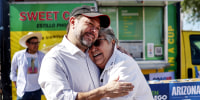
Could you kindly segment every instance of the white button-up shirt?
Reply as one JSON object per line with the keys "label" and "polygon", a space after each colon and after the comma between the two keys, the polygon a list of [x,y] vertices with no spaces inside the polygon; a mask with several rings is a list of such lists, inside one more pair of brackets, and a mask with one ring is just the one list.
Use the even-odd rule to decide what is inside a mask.
{"label": "white button-up shirt", "polygon": [[64,35],[63,41],[59,44],[50,50],[46,55],[43,60],[41,67],[39,79],[39,83],[47,99],[48,100],[75,100],[76,97],[78,92],[86,92],[95,88],[99,87],[99,70],[90,59],[88,55],[82,51],[69,41],[68,41],[66,37]]}
{"label": "white button-up shirt", "polygon": [[111,57],[107,63],[104,70],[103,71],[100,77],[100,84],[101,86],[106,84],[110,81],[114,80],[115,79],[119,76],[119,81],[130,82],[134,85],[133,91],[128,93],[130,94],[128,95],[123,97],[115,98],[104,98],[101,100],[108,100],[106,99],[113,100],[153,100],[153,97],[150,88],[139,67],[135,60],[129,56],[123,53],[122,53],[116,49],[116,46],[114,50],[114,51]]}
{"label": "white button-up shirt", "polygon": [[22,50],[15,53],[12,59],[11,67],[10,78],[12,81],[16,81],[17,89],[17,95],[21,97],[24,95],[25,89],[25,88],[29,88],[29,90],[34,90],[32,91],[39,89],[40,89],[40,87],[37,81],[38,81],[39,72],[41,63],[44,56],[44,53],[43,53],[39,51],[37,52],[38,60],[38,72],[36,76],[36,77],[33,78],[32,81],[36,81],[35,84],[30,84],[30,86],[28,87],[26,87],[28,82],[27,81],[27,76],[28,62],[26,53],[26,49],[24,50]]}

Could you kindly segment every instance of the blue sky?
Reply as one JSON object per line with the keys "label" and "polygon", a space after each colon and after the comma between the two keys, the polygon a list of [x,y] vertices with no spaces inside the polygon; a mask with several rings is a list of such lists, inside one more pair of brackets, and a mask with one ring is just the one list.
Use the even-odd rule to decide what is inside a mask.
{"label": "blue sky", "polygon": [[186,19],[190,16],[188,14],[182,13],[181,15],[182,19],[181,17],[182,26],[182,30],[187,31],[185,30],[190,31],[200,31],[200,21],[196,22],[197,21],[191,22],[190,22]]}

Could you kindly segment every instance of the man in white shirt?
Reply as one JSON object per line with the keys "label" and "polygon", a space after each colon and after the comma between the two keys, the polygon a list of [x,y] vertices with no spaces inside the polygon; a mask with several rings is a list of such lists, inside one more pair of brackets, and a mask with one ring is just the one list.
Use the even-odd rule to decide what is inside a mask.
{"label": "man in white shirt", "polygon": [[[133,84],[126,82],[118,82],[118,78],[112,81],[105,86],[99,87],[99,74],[100,76],[99,70],[92,62],[88,55],[87,50],[94,42],[97,39],[100,27],[108,27],[110,24],[110,20],[108,16],[101,14],[96,11],[94,7],[88,6],[76,7],[71,13],[67,29],[68,34],[64,36],[63,41],[59,44],[53,48],[47,53],[42,62],[42,66],[40,72],[39,80],[38,80],[41,87],[45,95],[48,100],[99,100],[104,97],[117,97],[127,95],[133,88]],[[122,88],[125,91],[121,91]]]}
{"label": "man in white shirt", "polygon": [[103,100],[153,100],[153,97],[150,88],[136,61],[131,57],[121,52],[116,48],[117,40],[112,29],[110,28],[101,28],[100,32],[99,33],[99,37],[90,49],[89,52],[91,58],[94,63],[99,67],[101,71],[100,80],[100,86],[103,86],[117,77],[119,77],[119,81],[123,81],[130,82],[134,85],[134,88],[132,92],[125,96],[116,98],[111,98],[107,97],[102,99]]}
{"label": "man in white shirt", "polygon": [[40,67],[42,60],[45,54],[39,51],[38,52],[39,44],[39,43],[42,38],[42,34],[37,32],[29,32],[29,33],[21,38],[19,42],[21,46],[25,47],[26,49],[19,51],[15,53],[12,59],[11,67],[10,78],[14,83],[16,87],[17,91],[17,100],[40,100],[41,98],[41,91],[40,86],[38,83],[38,79]]}

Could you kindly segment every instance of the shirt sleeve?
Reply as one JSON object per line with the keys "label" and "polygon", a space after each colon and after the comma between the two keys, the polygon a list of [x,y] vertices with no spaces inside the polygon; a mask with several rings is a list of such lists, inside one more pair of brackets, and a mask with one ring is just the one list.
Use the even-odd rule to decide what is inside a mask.
{"label": "shirt sleeve", "polygon": [[10,79],[13,81],[17,81],[17,71],[18,67],[17,62],[18,64],[17,57],[18,59],[17,55],[19,54],[15,53],[12,60],[11,65]]}
{"label": "shirt sleeve", "polygon": [[40,73],[38,81],[44,93],[47,100],[75,100],[76,96],[77,96],[77,92],[73,91],[70,86],[70,80],[68,78],[68,74],[66,70],[64,69],[64,65],[60,63],[59,62],[57,59],[52,57],[50,58],[47,57],[46,59],[45,56],[42,62]]}
{"label": "shirt sleeve", "polygon": [[[117,98],[109,99],[112,100],[153,100],[151,91],[149,86],[144,77],[144,76],[141,71],[137,63],[132,59],[130,59],[126,60],[128,59],[121,61],[115,65],[113,71],[109,80],[110,81],[114,79],[114,77],[118,76],[120,77],[119,81],[127,82],[131,82],[134,86],[133,91],[131,92],[126,96],[121,97]],[[113,73],[115,75],[112,75]]]}

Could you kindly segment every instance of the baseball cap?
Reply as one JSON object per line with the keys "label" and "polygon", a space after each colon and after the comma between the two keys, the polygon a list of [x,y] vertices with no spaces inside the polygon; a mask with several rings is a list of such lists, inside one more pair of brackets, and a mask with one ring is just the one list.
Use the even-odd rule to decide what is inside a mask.
{"label": "baseball cap", "polygon": [[77,15],[82,15],[86,17],[93,18],[98,17],[100,20],[100,26],[106,28],[110,25],[110,19],[108,15],[102,14],[98,12],[95,8],[96,7],[83,5],[82,7],[78,7],[74,9],[73,10],[70,14],[70,17]]}

